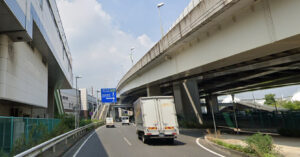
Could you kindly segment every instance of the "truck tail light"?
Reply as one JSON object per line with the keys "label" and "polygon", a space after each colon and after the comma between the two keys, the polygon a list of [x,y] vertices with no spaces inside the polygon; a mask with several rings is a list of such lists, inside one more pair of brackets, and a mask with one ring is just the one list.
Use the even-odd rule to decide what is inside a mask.
{"label": "truck tail light", "polygon": [[174,130],[174,127],[165,127],[166,130]]}
{"label": "truck tail light", "polygon": [[146,133],[146,135],[152,135],[152,133]]}
{"label": "truck tail light", "polygon": [[148,127],[148,130],[157,130],[157,127]]}
{"label": "truck tail light", "polygon": [[173,133],[171,134],[176,135],[178,133]]}

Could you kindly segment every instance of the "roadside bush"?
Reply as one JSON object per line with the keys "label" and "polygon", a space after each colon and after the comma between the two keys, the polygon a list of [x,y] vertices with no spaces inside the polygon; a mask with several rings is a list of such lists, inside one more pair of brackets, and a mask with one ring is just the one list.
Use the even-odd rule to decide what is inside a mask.
{"label": "roadside bush", "polygon": [[81,119],[80,122],[79,126],[81,127],[92,123],[93,121],[90,119]]}
{"label": "roadside bush", "polygon": [[251,136],[246,139],[246,143],[248,144],[249,149],[257,154],[258,156],[263,157],[268,156],[268,157],[272,155],[274,156],[274,148],[275,148],[273,144],[273,140],[271,136],[268,135],[264,135],[259,133]]}
{"label": "roadside bush", "polygon": [[210,140],[217,144],[223,146],[223,147],[231,149],[242,152],[249,154],[254,154],[254,151],[252,150],[248,147],[244,147],[240,145],[237,145],[226,143],[220,140],[216,139],[212,139]]}

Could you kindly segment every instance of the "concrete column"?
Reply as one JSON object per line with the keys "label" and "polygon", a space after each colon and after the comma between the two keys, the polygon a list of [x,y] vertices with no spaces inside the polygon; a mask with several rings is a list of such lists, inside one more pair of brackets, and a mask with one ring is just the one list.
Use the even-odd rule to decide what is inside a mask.
{"label": "concrete column", "polygon": [[161,95],[160,88],[159,86],[148,86],[147,89],[147,94],[148,98],[150,96],[160,96]]}
{"label": "concrete column", "polygon": [[205,98],[206,102],[206,105],[208,114],[211,114],[211,106],[213,109],[214,113],[218,113],[219,111],[218,100],[216,95],[209,95],[209,96]]}
{"label": "concrete column", "polygon": [[[5,97],[6,95],[6,85],[5,87],[6,80],[7,62],[7,58],[9,58],[9,38],[5,35],[0,35],[0,70],[1,68],[0,73],[0,97]],[[4,115],[3,113],[2,115]]]}
{"label": "concrete column", "polygon": [[184,101],[184,106],[191,106],[192,110],[193,114],[194,112],[194,117],[196,117],[197,121],[202,125],[203,123],[202,112],[200,104],[200,100],[198,86],[197,81],[195,79],[191,79],[183,82],[183,87],[185,92]]}
{"label": "concrete column", "polygon": [[175,105],[177,116],[178,114],[180,118],[184,118],[183,102],[182,97],[182,84],[177,83],[173,83],[173,90]]}

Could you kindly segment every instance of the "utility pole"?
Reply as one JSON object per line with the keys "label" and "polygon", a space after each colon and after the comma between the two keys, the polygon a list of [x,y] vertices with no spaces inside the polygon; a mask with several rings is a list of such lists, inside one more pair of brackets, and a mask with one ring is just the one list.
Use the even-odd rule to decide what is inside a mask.
{"label": "utility pole", "polygon": [[234,94],[230,95],[232,96],[232,100],[234,113],[235,123],[237,131],[237,134],[239,134],[239,130],[238,125],[236,114],[236,109],[237,107],[235,101]]}

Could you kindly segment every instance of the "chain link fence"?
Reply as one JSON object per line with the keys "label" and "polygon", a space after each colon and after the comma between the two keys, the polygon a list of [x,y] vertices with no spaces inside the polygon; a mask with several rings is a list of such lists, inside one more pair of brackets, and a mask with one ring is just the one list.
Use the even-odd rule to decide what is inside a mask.
{"label": "chain link fence", "polygon": [[261,111],[261,112],[257,111],[259,112],[244,113],[246,112],[230,112],[216,113],[215,115],[216,121],[216,125],[220,127],[237,128],[252,131],[260,131],[273,132],[277,132],[281,129],[296,130],[300,130],[300,125],[298,125],[300,120],[300,112],[298,111],[275,112],[265,112]]}
{"label": "chain link fence", "polygon": [[4,117],[0,116],[0,151],[11,152],[13,148],[15,142],[20,138],[24,137],[27,142],[30,138],[36,139],[40,138],[42,135],[43,137],[42,132],[33,132],[34,129],[41,127],[47,132],[51,132],[54,128],[55,126],[59,124],[60,120],[58,119],[50,119],[36,118],[16,117]]}

